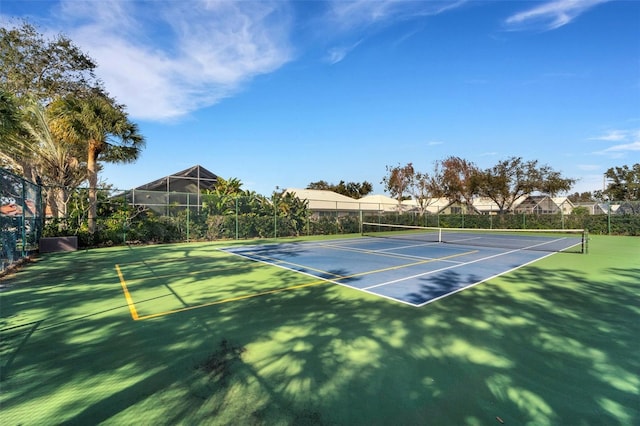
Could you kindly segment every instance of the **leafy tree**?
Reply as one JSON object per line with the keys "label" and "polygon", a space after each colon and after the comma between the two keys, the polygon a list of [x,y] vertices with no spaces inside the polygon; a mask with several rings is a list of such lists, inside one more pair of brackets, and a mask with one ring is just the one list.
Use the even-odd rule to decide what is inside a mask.
{"label": "leafy tree", "polygon": [[609,181],[604,193],[610,200],[623,201],[635,201],[640,200],[640,163],[637,163],[630,167],[626,165],[619,167],[612,167],[606,171],[605,176]]}
{"label": "leafy tree", "polygon": [[373,188],[371,183],[367,181],[361,183],[353,182],[346,182],[342,179],[337,185],[331,184],[323,180],[317,182],[313,182],[308,185],[306,189],[323,190],[329,190],[353,198],[358,199],[372,192]]}
{"label": "leafy tree", "polygon": [[17,132],[7,137],[9,142],[8,151],[12,158],[23,161],[23,170],[28,163],[37,168],[47,189],[47,202],[52,212],[55,217],[64,217],[67,211],[66,207],[69,197],[69,188],[79,185],[86,176],[86,171],[77,160],[77,151],[74,145],[56,139],[50,131],[49,124],[50,117],[44,107],[33,100],[22,108],[21,115],[21,132]]}
{"label": "leafy tree", "polygon": [[412,194],[418,205],[419,214],[422,216],[425,212],[429,205],[433,204],[439,198],[444,196],[442,179],[443,177],[438,164],[436,163],[432,174],[419,172],[415,172],[415,177],[412,183]]}
{"label": "leafy tree", "polygon": [[332,190],[335,186],[323,180],[321,180],[317,182],[313,182],[308,185],[306,189],[319,190]]}
{"label": "leafy tree", "polygon": [[10,155],[10,151],[15,151],[13,142],[10,141],[10,138],[15,137],[22,132],[22,119],[20,110],[14,97],[9,93],[0,88],[0,165],[15,170],[17,163],[13,155]]}
{"label": "leafy tree", "polygon": [[592,192],[586,192],[578,193],[580,192],[576,192],[568,196],[568,199],[572,202],[592,202],[597,200],[597,199]]}
{"label": "leafy tree", "polygon": [[4,27],[0,28],[0,88],[20,99],[27,97],[35,98],[39,103],[46,104],[56,97],[71,94],[86,93],[88,88],[96,88],[101,87],[101,83],[94,74],[97,65],[89,56],[84,53],[66,36],[60,35],[47,39],[32,25],[25,22],[20,27],[8,29]]}
{"label": "leafy tree", "polygon": [[0,141],[4,141],[7,136],[12,135],[19,131],[21,126],[21,121],[20,112],[14,96],[4,90],[0,89]]}
{"label": "leafy tree", "polygon": [[302,200],[293,193],[291,192],[287,192],[280,195],[277,199],[278,205],[277,205],[279,214],[288,218],[291,225],[296,234],[299,235],[305,224],[308,216],[308,200]]}
{"label": "leafy tree", "polygon": [[248,190],[243,192],[241,196],[238,199],[238,210],[239,214],[252,214],[260,216],[270,215],[272,211],[272,203],[264,196],[253,191]]}
{"label": "leafy tree", "polygon": [[440,163],[442,170],[442,193],[450,200],[454,200],[471,206],[476,189],[475,186],[475,177],[479,171],[475,164],[459,157],[451,156],[441,161]]}
{"label": "leafy tree", "polygon": [[87,154],[87,179],[89,183],[89,195],[90,203],[88,219],[89,223],[89,231],[92,235],[95,231],[98,173],[99,161],[119,163],[133,162],[138,158],[139,154],[145,143],[143,136],[139,133],[137,125],[129,120],[128,116],[123,106],[116,103],[100,91],[95,91],[91,96],[82,98],[68,96],[56,100],[50,107],[53,114],[52,131],[60,140],[69,143],[73,143],[82,148]]}
{"label": "leafy tree", "polygon": [[415,171],[412,163],[408,163],[404,166],[397,165],[392,167],[390,166],[386,166],[387,174],[383,179],[381,183],[385,185],[385,191],[389,192],[393,198],[397,199],[399,206],[401,203],[413,184],[415,179]]}
{"label": "leafy tree", "polygon": [[242,193],[242,183],[238,178],[233,178],[226,180],[220,177],[219,176],[214,190],[205,190],[203,198],[203,206],[210,214],[217,215],[226,215],[235,213],[235,201]]}
{"label": "leafy tree", "polygon": [[578,206],[574,208],[573,209],[571,212],[572,215],[583,217],[588,216],[590,213],[589,209],[587,207],[583,206]]}
{"label": "leafy tree", "polygon": [[545,165],[539,166],[537,160],[525,161],[520,157],[513,157],[503,160],[491,168],[476,173],[473,178],[473,185],[478,195],[490,198],[498,206],[500,214],[511,210],[515,202],[522,197],[538,191],[552,196],[561,191],[568,191],[575,182],[575,179],[564,178],[557,172]]}

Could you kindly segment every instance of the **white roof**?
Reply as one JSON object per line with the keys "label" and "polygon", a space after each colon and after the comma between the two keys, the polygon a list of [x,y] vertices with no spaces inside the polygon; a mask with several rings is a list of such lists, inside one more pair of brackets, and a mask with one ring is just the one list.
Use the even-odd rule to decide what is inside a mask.
{"label": "white roof", "polygon": [[399,202],[395,199],[384,195],[367,195],[367,196],[360,198],[358,201],[365,203],[372,203],[389,204],[393,204],[397,205],[398,203]]}
{"label": "white roof", "polygon": [[362,210],[385,211],[398,211],[399,207],[400,207],[397,200],[393,198],[383,195],[369,195],[357,200],[360,204]]}
{"label": "white roof", "polygon": [[[495,211],[495,212],[499,211],[499,207],[494,201],[487,197],[478,197],[473,199],[472,203],[473,207],[479,211]],[[528,198],[528,196],[520,196],[514,201],[512,208],[516,209],[515,208]]]}
{"label": "white roof", "polygon": [[573,205],[573,204],[569,199],[568,197],[553,197],[551,198],[554,203],[559,206],[565,203],[567,203],[571,205]]}
{"label": "white roof", "polygon": [[[309,210],[314,211],[349,211],[370,210],[374,210],[372,206],[363,205],[357,200],[341,194],[332,191],[326,190],[300,189],[294,188],[287,188],[284,193],[292,193],[300,199],[308,201]],[[375,207],[375,211],[379,208]]]}
{"label": "white roof", "polygon": [[285,193],[295,193],[296,196],[301,199],[323,201],[348,202],[356,202],[356,200],[347,196],[332,191],[326,190],[303,189],[291,188],[285,189]]}

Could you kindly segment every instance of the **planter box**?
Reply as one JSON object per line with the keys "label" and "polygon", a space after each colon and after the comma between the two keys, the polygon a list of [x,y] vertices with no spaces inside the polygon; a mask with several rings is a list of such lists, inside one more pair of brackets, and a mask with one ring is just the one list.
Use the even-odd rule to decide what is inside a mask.
{"label": "planter box", "polygon": [[65,237],[49,237],[41,238],[39,242],[39,249],[40,253],[44,253],[66,251],[76,251],[78,247],[78,243],[77,236],[69,236]]}

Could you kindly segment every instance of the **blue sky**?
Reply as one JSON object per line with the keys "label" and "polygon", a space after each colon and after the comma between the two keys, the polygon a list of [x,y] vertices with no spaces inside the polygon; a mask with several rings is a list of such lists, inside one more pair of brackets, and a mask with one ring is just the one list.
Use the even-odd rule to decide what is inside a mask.
{"label": "blue sky", "polygon": [[601,190],[606,169],[640,162],[640,1],[573,0],[529,1],[258,1],[65,1],[1,0],[0,20],[10,26],[25,18],[47,34],[64,33],[99,63],[97,73],[110,93],[124,104],[148,141],[139,161],[128,165],[105,165],[101,179],[125,190],[198,164],[225,178],[239,178],[246,188],[268,196],[277,187],[305,188],[310,182],[369,181],[380,195],[387,167],[412,163],[420,171],[431,172],[435,161],[458,155],[485,169],[512,155],[539,161],[579,181],[571,192]]}

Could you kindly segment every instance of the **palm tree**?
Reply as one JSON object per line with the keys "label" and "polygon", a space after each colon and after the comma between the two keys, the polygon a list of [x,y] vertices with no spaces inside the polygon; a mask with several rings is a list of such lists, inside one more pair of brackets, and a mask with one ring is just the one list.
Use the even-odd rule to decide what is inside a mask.
{"label": "palm tree", "polygon": [[3,90],[0,90],[0,139],[4,138],[5,136],[14,132],[20,126],[19,109],[14,98],[8,93]]}
{"label": "palm tree", "polygon": [[140,134],[137,125],[130,121],[124,107],[100,92],[93,92],[89,96],[80,98],[69,96],[54,101],[50,107],[54,117],[51,130],[62,140],[79,145],[86,149],[87,159],[86,167],[89,186],[89,234],[95,233],[96,224],[98,170],[98,161],[121,163],[134,162],[138,157],[145,143],[144,137]]}
{"label": "palm tree", "polygon": [[[51,134],[49,126],[49,116],[44,108],[32,98],[23,97],[22,107],[14,112],[15,117],[11,118],[13,129],[3,123],[3,137],[0,145],[3,149],[3,161],[21,170],[24,176],[35,181],[39,176],[48,189],[47,201],[52,213],[57,217],[66,217],[66,206],[68,198],[68,188],[80,185],[86,174],[78,163],[76,148],[58,140]],[[9,110],[6,103],[2,110]],[[3,120],[10,120],[4,115]]]}
{"label": "palm tree", "polygon": [[48,188],[48,204],[54,216],[59,217],[66,217],[69,188],[79,186],[86,176],[86,172],[78,161],[79,152],[76,147],[62,140],[55,138],[50,129],[50,116],[43,106],[33,101],[26,104],[22,111],[23,115],[22,126],[24,130],[23,137],[12,138],[16,147],[31,158],[33,168]]}
{"label": "palm tree", "polygon": [[15,155],[19,153],[11,139],[22,131],[20,110],[14,97],[4,90],[0,90],[0,165],[4,166],[9,165],[14,167],[18,165]]}

